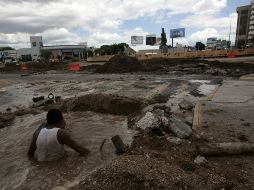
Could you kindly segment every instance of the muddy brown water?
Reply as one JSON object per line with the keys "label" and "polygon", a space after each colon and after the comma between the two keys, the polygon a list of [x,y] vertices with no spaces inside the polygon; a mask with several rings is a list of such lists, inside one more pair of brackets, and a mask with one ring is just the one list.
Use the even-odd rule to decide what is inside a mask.
{"label": "muddy brown water", "polygon": [[[45,119],[46,113],[42,113],[37,115],[28,115],[21,117],[17,117],[14,124],[10,127],[6,128],[0,130],[0,167],[0,186],[2,190],[17,189],[66,189],[78,183],[82,177],[86,176],[88,173],[106,163],[116,157],[114,148],[110,140],[113,135],[120,135],[126,144],[130,143],[134,132],[127,129],[127,124],[126,117],[101,114],[90,112],[72,112],[65,114],[67,128],[78,142],[91,150],[93,152],[87,158],[80,156],[70,148],[65,147],[66,153],[65,157],[59,161],[43,163],[33,162],[29,161],[26,154],[34,131]],[[102,151],[99,151],[100,145],[105,138],[106,142],[103,147]]]}

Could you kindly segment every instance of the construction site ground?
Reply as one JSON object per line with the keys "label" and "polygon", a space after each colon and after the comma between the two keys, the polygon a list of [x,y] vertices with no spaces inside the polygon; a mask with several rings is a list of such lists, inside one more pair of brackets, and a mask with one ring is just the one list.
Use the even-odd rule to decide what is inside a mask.
{"label": "construction site ground", "polygon": [[[201,149],[208,144],[224,143],[250,145],[254,142],[254,80],[252,72],[253,66],[246,64],[241,68],[240,63],[232,67],[223,62],[221,66],[214,68],[211,63],[200,61],[189,63],[185,60],[185,65],[181,62],[169,66],[165,63],[158,64],[160,68],[154,66],[152,61],[132,66],[138,66],[139,71],[123,72],[126,66],[121,64],[121,69],[114,73],[104,72],[115,68],[115,63],[109,63],[99,69],[103,73],[97,73],[98,66],[85,65],[81,72],[74,73],[59,69],[47,71],[15,72],[14,68],[0,72],[0,141],[1,145],[0,154],[0,185],[2,189],[126,189],[250,189],[254,189],[254,151],[252,147],[245,151],[239,150],[208,155],[203,155]],[[81,157],[72,150],[67,148],[65,158],[57,162],[49,163],[32,162],[27,159],[26,153],[34,131],[45,119],[46,111],[53,107],[61,108],[67,121],[68,129],[78,142],[88,147],[93,152],[87,157]],[[180,138],[174,133],[163,129],[143,128],[131,128],[137,125],[147,113],[154,113],[159,111],[169,120],[175,117],[190,127],[192,132],[187,138]],[[126,152],[118,157],[115,153],[115,148],[110,139],[118,134],[126,145]],[[50,93],[61,98],[55,102],[42,104],[34,103],[32,98],[42,96],[47,98]]]}

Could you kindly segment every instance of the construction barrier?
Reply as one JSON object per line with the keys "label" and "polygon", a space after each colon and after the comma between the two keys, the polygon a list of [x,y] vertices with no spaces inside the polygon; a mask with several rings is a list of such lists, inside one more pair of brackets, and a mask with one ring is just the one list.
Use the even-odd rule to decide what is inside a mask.
{"label": "construction barrier", "polygon": [[20,68],[23,72],[24,71],[28,70],[28,68],[26,64],[24,63],[23,62],[20,66]]}
{"label": "construction barrier", "polygon": [[228,58],[235,58],[236,56],[236,54],[234,53],[229,53],[228,56]]}
{"label": "construction barrier", "polygon": [[68,70],[71,71],[80,71],[80,64],[72,64],[68,66]]}

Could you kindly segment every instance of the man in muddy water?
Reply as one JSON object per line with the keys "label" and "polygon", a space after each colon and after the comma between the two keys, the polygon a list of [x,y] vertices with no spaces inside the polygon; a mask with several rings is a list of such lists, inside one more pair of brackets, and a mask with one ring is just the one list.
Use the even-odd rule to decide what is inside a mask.
{"label": "man in muddy water", "polygon": [[77,152],[84,156],[88,155],[90,152],[89,150],[77,144],[71,137],[67,132],[65,129],[66,124],[62,114],[60,110],[56,109],[52,109],[48,111],[47,116],[47,123],[43,124],[35,131],[28,153],[29,159],[36,158],[38,162],[39,161],[52,161],[57,160],[63,157],[64,155],[64,145],[66,145],[73,149]]}

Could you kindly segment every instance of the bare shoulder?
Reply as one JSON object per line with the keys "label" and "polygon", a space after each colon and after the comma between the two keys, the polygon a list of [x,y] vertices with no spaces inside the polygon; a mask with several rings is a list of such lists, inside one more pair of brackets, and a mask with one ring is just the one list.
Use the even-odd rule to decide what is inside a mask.
{"label": "bare shoulder", "polygon": [[57,133],[57,137],[58,141],[62,144],[65,144],[63,143],[67,141],[66,140],[70,139],[70,134],[64,129],[59,129]]}

